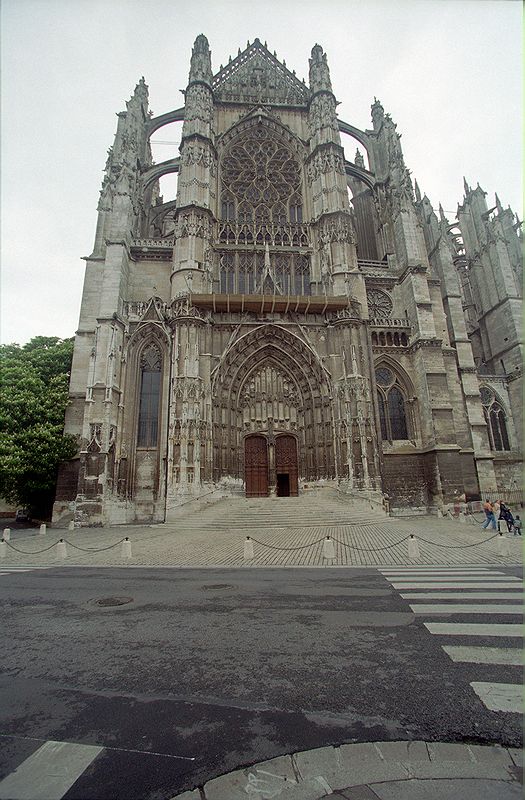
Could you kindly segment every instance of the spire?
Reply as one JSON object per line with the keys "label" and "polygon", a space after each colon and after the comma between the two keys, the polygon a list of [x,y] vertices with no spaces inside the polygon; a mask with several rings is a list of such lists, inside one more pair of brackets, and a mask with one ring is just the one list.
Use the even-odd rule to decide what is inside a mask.
{"label": "spire", "polygon": [[312,49],[309,61],[310,68],[309,73],[310,88],[313,93],[323,90],[332,92],[332,88],[326,54],[324,54],[323,49],[320,45],[316,44]]}
{"label": "spire", "polygon": [[495,195],[496,208],[497,206],[498,213],[503,213],[503,208],[497,193]]}
{"label": "spire", "polygon": [[463,180],[465,196],[466,196],[469,194],[470,190],[470,188],[466,180],[465,176],[463,176]]}
{"label": "spire", "polygon": [[212,80],[211,57],[211,53],[207,38],[201,33],[196,39],[192,50],[192,54],[190,64],[189,83],[196,81],[203,81],[210,84]]}
{"label": "spire", "polygon": [[443,208],[440,202],[439,205],[439,212],[440,220],[448,224],[448,222],[445,216]]}
{"label": "spire", "polygon": [[421,202],[421,193],[416,179],[414,179],[414,189],[417,202]]}

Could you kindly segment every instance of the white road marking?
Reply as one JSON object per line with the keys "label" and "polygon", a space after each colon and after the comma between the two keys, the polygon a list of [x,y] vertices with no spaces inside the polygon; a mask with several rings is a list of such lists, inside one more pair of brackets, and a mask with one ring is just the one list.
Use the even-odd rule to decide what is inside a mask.
{"label": "white road marking", "polygon": [[522,592],[514,592],[510,591],[506,592],[451,592],[445,591],[437,592],[417,590],[413,592],[404,592],[399,594],[403,599],[414,600],[440,599],[475,600],[523,600],[524,596]]}
{"label": "white road marking", "polygon": [[425,622],[424,625],[431,633],[441,635],[480,636],[505,637],[519,637],[523,636],[523,626],[519,624],[492,623],[457,623]]}
{"label": "white road marking", "polygon": [[[456,575],[438,576],[433,575],[418,576],[414,576],[413,580],[415,581],[438,582],[447,583],[448,581],[461,580],[469,583],[482,580],[485,576],[483,575],[464,575],[460,574]],[[498,582],[506,582],[521,583],[521,579],[515,576],[497,575],[490,574],[486,576],[489,581]],[[396,576],[394,580],[407,582],[412,580],[412,576]]]}
{"label": "white road marking", "polygon": [[418,576],[426,576],[439,575],[437,576],[449,575],[453,577],[460,575],[503,575],[506,573],[484,569],[475,569],[471,570],[459,569],[414,569],[412,570],[380,570],[381,574],[387,577],[408,577],[413,575]]}
{"label": "white road marking", "polygon": [[523,615],[524,609],[523,604],[458,604],[454,603],[448,604],[435,604],[417,603],[410,605],[411,610],[417,614],[506,614]]}
{"label": "white road marking", "polygon": [[472,687],[485,706],[490,710],[496,711],[523,713],[523,686],[520,684],[511,684],[480,682],[470,682]]}
{"label": "white road marking", "polygon": [[524,662],[524,656],[521,648],[509,648],[465,646],[447,646],[443,645],[442,648],[454,662],[458,662],[484,664],[495,664],[511,666],[522,666]]}
{"label": "white road marking", "polygon": [[405,590],[412,589],[463,589],[518,589],[516,583],[506,582],[508,583],[497,583],[490,581],[482,583],[469,583],[468,585],[462,582],[449,582],[445,583],[427,582],[405,582],[391,584],[393,588]]}
{"label": "white road marking", "polygon": [[60,800],[69,789],[103,749],[102,747],[53,741],[48,741],[19,765],[17,769],[0,782],[0,800]]}

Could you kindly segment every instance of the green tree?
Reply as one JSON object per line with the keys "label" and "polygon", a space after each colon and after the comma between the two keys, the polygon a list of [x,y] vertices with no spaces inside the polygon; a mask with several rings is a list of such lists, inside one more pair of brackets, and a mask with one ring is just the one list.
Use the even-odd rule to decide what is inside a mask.
{"label": "green tree", "polygon": [[72,457],[77,449],[74,437],[63,433],[65,409],[68,403],[68,386],[73,350],[73,339],[62,340],[56,337],[36,337],[24,346],[13,344],[0,346],[0,494],[5,500],[30,508],[33,515],[46,518],[50,513],[54,496],[58,466],[61,461]]}

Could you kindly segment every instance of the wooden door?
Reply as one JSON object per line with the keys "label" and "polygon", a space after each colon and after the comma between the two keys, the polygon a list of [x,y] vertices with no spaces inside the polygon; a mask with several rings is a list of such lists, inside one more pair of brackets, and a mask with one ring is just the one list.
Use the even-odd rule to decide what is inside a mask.
{"label": "wooden door", "polygon": [[[277,485],[287,486],[288,483],[289,496],[298,496],[298,472],[297,443],[295,437],[288,435],[281,435],[276,438],[275,453],[275,468],[277,479]],[[279,475],[288,476],[288,481],[284,480],[279,481]]]}
{"label": "wooden door", "polygon": [[268,472],[268,449],[266,437],[259,435],[252,435],[245,438],[245,479],[246,497],[259,497],[268,496],[269,491]]}

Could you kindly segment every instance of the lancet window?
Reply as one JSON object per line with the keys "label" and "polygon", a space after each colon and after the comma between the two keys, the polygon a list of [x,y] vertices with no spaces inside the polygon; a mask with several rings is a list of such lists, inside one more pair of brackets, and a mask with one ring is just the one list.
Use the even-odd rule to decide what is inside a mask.
{"label": "lancet window", "polygon": [[491,449],[497,451],[507,451],[511,449],[507,429],[506,416],[503,408],[493,392],[487,387],[482,387],[480,391],[484,414],[487,425]]}
{"label": "lancet window", "polygon": [[140,363],[141,376],[138,423],[137,446],[145,448],[156,448],[158,439],[158,429],[160,402],[160,388],[162,361],[161,353],[156,345],[150,344],[143,351]]}
{"label": "lancet window", "polygon": [[406,440],[410,438],[405,399],[405,393],[397,377],[388,367],[380,367],[375,371],[382,441]]}
{"label": "lancet window", "polygon": [[[245,294],[261,293],[263,289],[264,271],[264,251],[257,252],[231,251],[219,251],[219,292]],[[311,294],[309,262],[308,256],[299,253],[283,252],[270,252],[270,273],[272,286],[271,293],[286,295],[307,295]]]}

